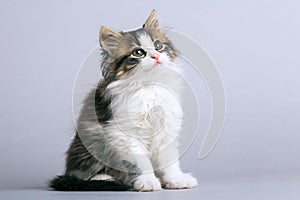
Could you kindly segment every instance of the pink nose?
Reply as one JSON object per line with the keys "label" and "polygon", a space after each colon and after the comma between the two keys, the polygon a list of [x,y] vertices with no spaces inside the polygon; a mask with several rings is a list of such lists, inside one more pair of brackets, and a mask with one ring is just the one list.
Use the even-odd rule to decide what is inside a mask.
{"label": "pink nose", "polygon": [[157,54],[153,54],[152,53],[151,58],[156,60],[157,62],[159,58],[159,55]]}

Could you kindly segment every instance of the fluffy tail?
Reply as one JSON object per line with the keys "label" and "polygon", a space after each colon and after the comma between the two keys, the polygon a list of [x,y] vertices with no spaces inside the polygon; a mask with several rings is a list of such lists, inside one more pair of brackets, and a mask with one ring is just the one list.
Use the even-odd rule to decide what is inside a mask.
{"label": "fluffy tail", "polygon": [[49,187],[59,191],[123,191],[128,190],[131,188],[129,186],[123,185],[116,183],[117,182],[103,180],[99,181],[95,180],[87,181],[82,180],[75,177],[63,175],[64,176],[58,176],[49,182]]}

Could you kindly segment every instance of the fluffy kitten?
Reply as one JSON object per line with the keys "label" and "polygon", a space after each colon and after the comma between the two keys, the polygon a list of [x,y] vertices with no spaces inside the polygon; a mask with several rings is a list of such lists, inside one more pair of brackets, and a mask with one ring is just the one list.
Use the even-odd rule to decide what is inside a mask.
{"label": "fluffy kitten", "polygon": [[133,189],[139,191],[152,191],[159,190],[163,187],[173,189],[191,188],[197,186],[197,180],[190,175],[182,172],[179,166],[177,145],[177,138],[181,123],[181,108],[176,97],[179,93],[180,81],[180,70],[175,62],[178,53],[159,25],[154,9],[143,27],[134,31],[118,32],[106,27],[102,27],[100,33],[100,44],[103,50],[102,73],[104,78],[92,92],[86,98],[77,123],[77,132],[67,153],[65,175],[57,177],[50,182],[50,187],[59,190],[122,190]]}

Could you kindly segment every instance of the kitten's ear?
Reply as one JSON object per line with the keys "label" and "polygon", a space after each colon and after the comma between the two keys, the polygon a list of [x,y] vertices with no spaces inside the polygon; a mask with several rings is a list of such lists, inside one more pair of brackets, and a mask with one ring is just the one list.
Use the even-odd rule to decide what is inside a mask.
{"label": "kitten's ear", "polygon": [[157,17],[156,11],[154,10],[153,9],[150,15],[145,23],[144,25],[143,23],[143,28],[159,28],[159,23]]}
{"label": "kitten's ear", "polygon": [[106,51],[110,53],[111,53],[113,49],[114,49],[118,46],[118,42],[120,38],[121,34],[118,32],[113,30],[113,29],[106,27],[101,27],[99,39],[101,47]]}

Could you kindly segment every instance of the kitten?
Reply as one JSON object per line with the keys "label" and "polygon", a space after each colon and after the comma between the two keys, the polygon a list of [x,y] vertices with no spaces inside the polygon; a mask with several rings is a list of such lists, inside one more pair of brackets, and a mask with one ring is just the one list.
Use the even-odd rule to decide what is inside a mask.
{"label": "kitten", "polygon": [[87,190],[124,190],[133,189],[139,191],[156,191],[162,188],[175,189],[191,188],[197,186],[197,180],[189,174],[183,173],[179,167],[177,143],[178,134],[181,124],[181,108],[176,97],[180,92],[180,69],[175,62],[178,53],[159,25],[155,11],[153,10],[143,27],[134,31],[118,32],[106,27],[102,27],[100,33],[100,42],[103,60],[101,65],[103,78],[94,91],[90,92],[86,99],[77,123],[77,132],[67,152],[65,175],[54,178],[50,183],[50,187],[59,190],[76,190],[80,191]]}

